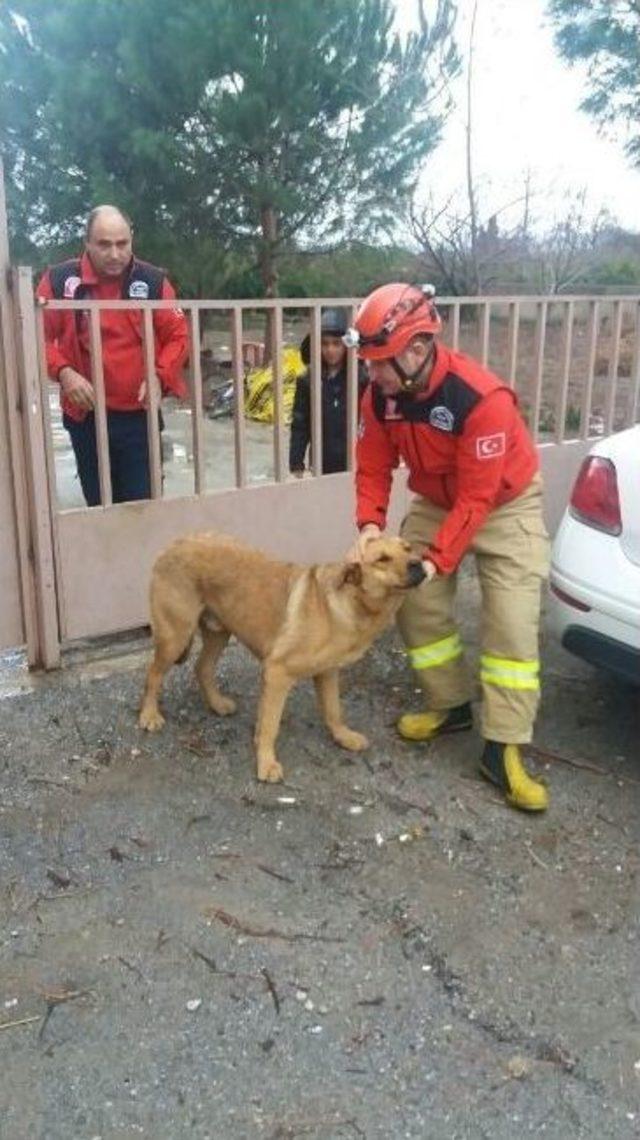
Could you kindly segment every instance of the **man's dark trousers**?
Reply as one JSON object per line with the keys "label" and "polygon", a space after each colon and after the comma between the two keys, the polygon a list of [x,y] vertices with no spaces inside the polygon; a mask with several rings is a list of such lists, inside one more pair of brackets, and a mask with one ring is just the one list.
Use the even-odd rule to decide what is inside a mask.
{"label": "man's dark trousers", "polygon": [[[109,453],[112,487],[113,503],[151,498],[147,430],[147,416],[145,410],[135,411],[107,411]],[[91,411],[82,422],[77,422],[64,415],[63,423],[70,436],[76,460],[77,469],[87,506],[101,505],[96,438],[95,414]]]}

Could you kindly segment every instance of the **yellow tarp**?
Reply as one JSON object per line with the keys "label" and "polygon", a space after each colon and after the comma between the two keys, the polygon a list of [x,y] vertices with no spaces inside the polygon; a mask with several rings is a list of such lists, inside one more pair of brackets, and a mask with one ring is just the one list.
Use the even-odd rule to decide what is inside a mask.
{"label": "yellow tarp", "polygon": [[[260,422],[274,423],[273,376],[272,365],[250,370],[246,378],[245,411],[246,418]],[[306,367],[297,348],[288,345],[282,352],[283,398],[285,423],[290,423],[297,379],[306,371]]]}

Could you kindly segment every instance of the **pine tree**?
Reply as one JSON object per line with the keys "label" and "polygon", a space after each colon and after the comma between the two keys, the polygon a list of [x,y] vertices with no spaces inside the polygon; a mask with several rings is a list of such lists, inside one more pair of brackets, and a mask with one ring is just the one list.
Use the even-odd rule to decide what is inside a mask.
{"label": "pine tree", "polygon": [[161,263],[181,261],[181,283],[193,291],[204,288],[217,260],[229,264],[248,251],[259,269],[264,294],[276,294],[278,258],[296,241],[305,243],[361,233],[370,237],[393,224],[423,160],[437,144],[447,100],[441,92],[458,65],[452,38],[453,0],[434,0],[434,20],[401,42],[394,30],[391,0],[241,0],[180,0],[55,0],[17,0],[0,12],[0,54],[4,72],[0,127],[8,172],[12,229],[21,242],[65,244],[75,237],[88,210],[98,202],[115,202],[134,217],[138,245],[151,257],[158,248]]}

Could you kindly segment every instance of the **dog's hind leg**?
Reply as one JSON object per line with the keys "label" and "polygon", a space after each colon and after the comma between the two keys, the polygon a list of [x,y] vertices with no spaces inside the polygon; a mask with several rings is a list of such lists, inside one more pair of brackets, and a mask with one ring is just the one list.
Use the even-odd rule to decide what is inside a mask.
{"label": "dog's hind leg", "polygon": [[223,716],[231,714],[236,711],[236,704],[234,700],[220,692],[215,681],[215,669],[218,659],[226,646],[231,635],[225,628],[213,628],[209,623],[209,619],[203,616],[200,621],[200,629],[202,637],[202,649],[197,661],[195,671],[204,700],[216,714]]}
{"label": "dog's hind leg", "polygon": [[334,740],[342,747],[351,751],[360,751],[368,748],[369,742],[364,735],[349,728],[343,721],[339,689],[339,675],[337,670],[332,670],[314,676],[314,682],[319,706],[325,723]]}
{"label": "dog's hind leg", "polygon": [[289,692],[295,682],[295,678],[291,677],[282,666],[265,663],[263,670],[262,683],[254,739],[257,761],[257,779],[273,783],[283,779],[283,770],[276,757],[275,746],[285,702]]}
{"label": "dog's hind leg", "polygon": [[196,620],[190,621],[185,618],[177,621],[175,614],[170,621],[167,614],[163,614],[158,622],[154,622],[154,655],[147,672],[145,688],[138,721],[139,726],[149,731],[158,731],[165,722],[158,705],[158,697],[165,674],[170,667],[184,659],[188,651],[195,632]]}

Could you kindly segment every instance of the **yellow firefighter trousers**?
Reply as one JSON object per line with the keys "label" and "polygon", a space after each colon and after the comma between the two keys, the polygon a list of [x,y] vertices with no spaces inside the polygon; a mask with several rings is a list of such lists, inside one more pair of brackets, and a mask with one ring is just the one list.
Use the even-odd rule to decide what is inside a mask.
{"label": "yellow firefighter trousers", "polygon": [[[542,581],[548,576],[549,541],[542,515],[542,483],[538,474],[522,495],[493,511],[475,537],[471,549],[475,555],[482,596],[480,643],[480,679],[482,692],[481,731],[484,738],[505,743],[528,743],[531,739],[540,693],[538,646]],[[398,625],[417,679],[426,696],[427,708],[440,711],[468,702],[474,695],[454,617],[456,574],[438,577],[410,592],[399,613]],[[447,512],[416,495],[402,524],[401,535],[421,554],[436,533]]]}

